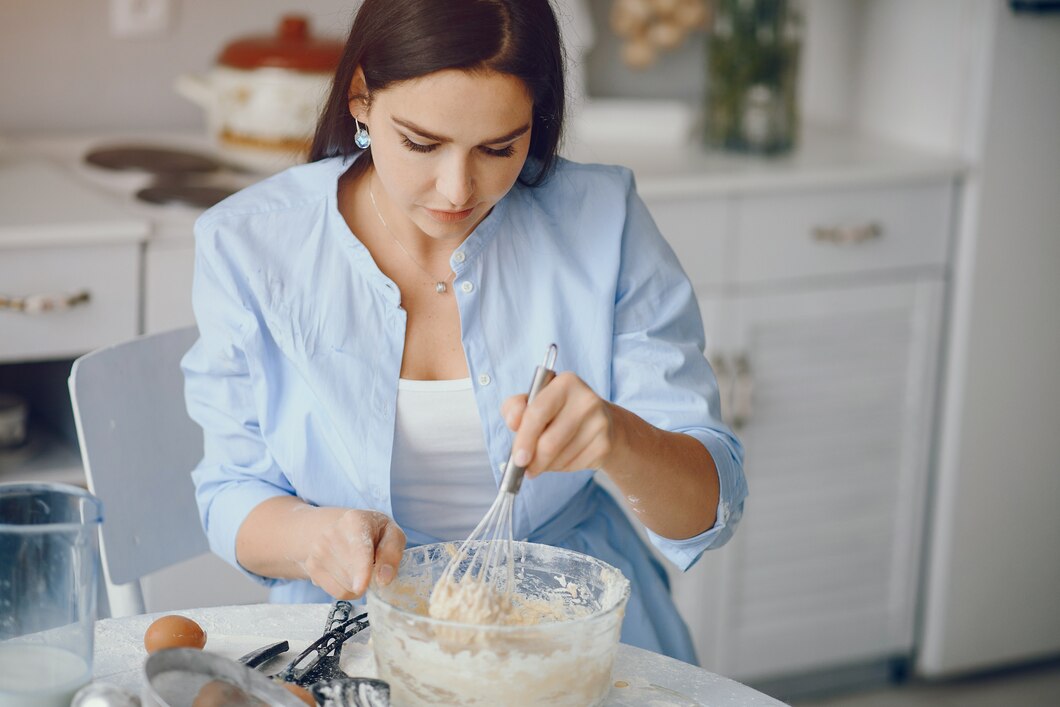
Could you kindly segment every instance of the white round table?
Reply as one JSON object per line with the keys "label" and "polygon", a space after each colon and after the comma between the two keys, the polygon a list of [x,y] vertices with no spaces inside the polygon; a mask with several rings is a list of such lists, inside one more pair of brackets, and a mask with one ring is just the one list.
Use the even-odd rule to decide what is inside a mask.
{"label": "white round table", "polygon": [[[682,707],[686,705],[704,705],[779,706],[783,703],[739,683],[683,662],[620,643],[613,671],[613,686],[605,705],[654,705],[660,707]],[[331,606],[326,604],[291,605],[275,604],[256,604],[172,611],[193,619],[207,632],[206,650],[234,659],[270,643],[287,640],[291,650],[262,667],[267,672],[276,672],[322,634]],[[143,645],[143,635],[150,623],[163,613],[97,621],[95,634],[94,679],[119,685],[139,694],[143,681],[142,667],[147,655]],[[375,677],[374,659],[367,643],[369,630],[356,635],[343,645],[341,668],[351,676]]]}

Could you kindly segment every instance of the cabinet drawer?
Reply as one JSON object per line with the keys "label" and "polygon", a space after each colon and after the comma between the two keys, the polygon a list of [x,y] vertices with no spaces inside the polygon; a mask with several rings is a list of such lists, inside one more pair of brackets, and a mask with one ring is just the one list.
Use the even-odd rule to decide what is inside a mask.
{"label": "cabinet drawer", "polygon": [[139,244],[121,244],[103,246],[0,250],[0,295],[11,298],[40,295],[51,298],[87,292],[87,300],[72,306],[33,314],[0,308],[0,360],[7,361],[48,359],[73,356],[136,336],[138,332]]}
{"label": "cabinet drawer", "polygon": [[942,266],[946,263],[950,222],[952,188],[948,181],[882,188],[835,190],[745,197],[736,203],[736,278],[741,282],[756,282],[815,276],[852,274],[921,266]]}
{"label": "cabinet drawer", "polygon": [[659,229],[676,253],[686,273],[694,285],[716,285],[721,283],[725,269],[723,261],[727,215],[727,202],[722,199],[693,198],[678,200],[656,199],[648,202],[648,206]]}

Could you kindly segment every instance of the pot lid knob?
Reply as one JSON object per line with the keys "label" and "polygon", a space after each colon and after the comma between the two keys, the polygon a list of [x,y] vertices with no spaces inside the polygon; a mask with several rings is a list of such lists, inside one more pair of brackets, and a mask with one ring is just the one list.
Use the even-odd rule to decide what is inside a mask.
{"label": "pot lid knob", "polygon": [[253,36],[236,39],[224,48],[217,61],[221,65],[248,70],[266,67],[279,68],[311,73],[332,73],[338,64],[344,49],[343,43],[335,39],[313,36],[310,30],[308,18],[302,15],[290,14],[282,17],[275,34],[266,36]]}
{"label": "pot lid knob", "polygon": [[308,38],[309,32],[309,24],[306,17],[299,15],[287,15],[282,17],[279,26],[278,33],[281,40],[292,41],[304,41]]}

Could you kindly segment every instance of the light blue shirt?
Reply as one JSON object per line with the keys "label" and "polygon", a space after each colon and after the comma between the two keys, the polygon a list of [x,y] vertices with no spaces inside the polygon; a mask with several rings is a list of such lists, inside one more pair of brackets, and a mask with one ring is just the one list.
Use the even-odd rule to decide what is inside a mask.
{"label": "light blue shirt", "polygon": [[[376,510],[392,516],[390,477],[396,401],[407,321],[399,290],[351,231],[337,208],[337,183],[351,159],[333,158],[290,169],[240,192],[203,214],[197,223],[193,302],[201,337],[183,360],[189,414],[204,428],[205,455],[193,474],[203,524],[214,551],[236,567],[235,542],[238,528],[253,508],[270,497],[295,494],[311,504]],[[692,287],[638,195],[629,169],[560,161],[549,181],[535,189],[516,184],[452,255],[453,292],[460,314],[461,336],[495,484],[514,440],[499,411],[507,396],[524,392],[549,343],[558,344],[557,371],[572,370],[601,396],[662,429],[691,435],[707,448],[717,467],[721,492],[714,526],[696,537],[674,540],[647,531],[652,544],[681,570],[688,569],[705,550],[725,544],[741,514],[746,492],[740,443],[720,419],[716,380],[705,358],[703,325]],[[626,534],[634,531],[610,498],[598,499],[592,471],[545,474],[524,483],[515,504],[515,536],[585,547],[608,545],[598,553],[636,555]],[[272,599],[280,601],[328,601],[310,582],[256,578],[273,586]],[[668,647],[665,637],[631,641],[624,627],[623,640],[690,660],[690,642]],[[598,515],[614,519],[602,525],[576,513],[567,504],[586,506],[590,497]],[[652,559],[638,556],[624,571],[638,575],[659,570]],[[644,621],[655,635],[677,630],[648,615]],[[633,575],[634,592],[665,593],[665,577],[650,590]],[[642,596],[643,603],[669,602],[668,596]],[[436,541],[411,533],[410,544]],[[562,518],[578,525],[560,528]],[[628,607],[626,629],[635,611]]]}

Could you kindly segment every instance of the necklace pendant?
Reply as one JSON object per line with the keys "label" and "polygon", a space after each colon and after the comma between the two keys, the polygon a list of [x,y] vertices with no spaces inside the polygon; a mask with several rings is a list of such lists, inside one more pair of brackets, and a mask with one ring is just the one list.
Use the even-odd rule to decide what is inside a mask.
{"label": "necklace pendant", "polygon": [[445,281],[440,281],[436,283],[435,289],[438,294],[443,294],[447,291],[447,287]]}

